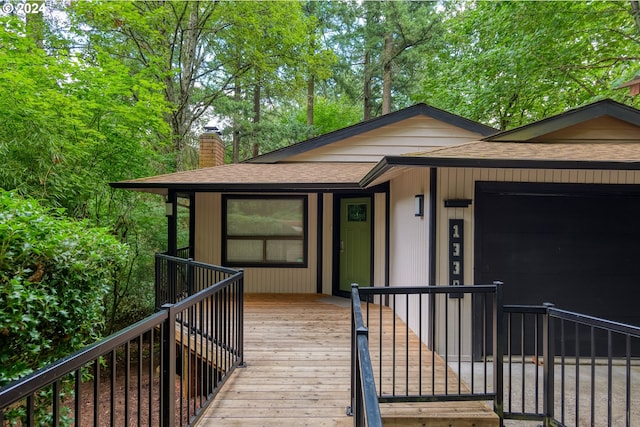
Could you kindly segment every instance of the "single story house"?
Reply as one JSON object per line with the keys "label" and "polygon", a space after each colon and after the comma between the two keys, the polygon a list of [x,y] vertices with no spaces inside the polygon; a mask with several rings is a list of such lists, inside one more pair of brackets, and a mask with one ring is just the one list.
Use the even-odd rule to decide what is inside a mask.
{"label": "single story house", "polygon": [[[640,325],[640,315],[636,307],[640,291],[640,247],[640,111],[611,100],[604,100],[524,126],[503,132],[426,105],[420,104],[235,164],[220,165],[196,170],[115,183],[114,187],[164,194],[169,203],[170,252],[175,250],[175,203],[180,196],[190,200],[192,223],[190,244],[192,257],[203,262],[245,268],[247,292],[321,293],[346,296],[352,282],[367,286],[479,284],[504,281],[505,302],[522,304],[552,302],[559,307]],[[220,143],[214,134],[202,137],[203,151],[222,153],[222,147],[206,148]]]}

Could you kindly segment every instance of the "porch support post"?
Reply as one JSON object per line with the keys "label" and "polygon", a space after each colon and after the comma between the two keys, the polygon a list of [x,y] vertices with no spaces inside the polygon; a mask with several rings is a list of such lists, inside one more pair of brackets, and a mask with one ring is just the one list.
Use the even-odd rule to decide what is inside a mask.
{"label": "porch support post", "polygon": [[189,252],[188,257],[195,260],[195,234],[196,204],[196,194],[192,192],[189,196],[190,201],[189,204]]}
{"label": "porch support post", "polygon": [[160,363],[161,367],[160,384],[161,391],[160,396],[160,413],[161,417],[160,424],[163,427],[175,427],[175,420],[176,406],[175,402],[176,360],[176,331],[175,324],[177,312],[172,304],[165,304],[161,308],[166,311],[168,315],[161,328],[161,358]]}
{"label": "porch support post", "polygon": [[429,201],[429,239],[428,244],[429,253],[428,257],[429,267],[429,286],[436,286],[436,254],[437,248],[436,243],[436,236],[437,198],[437,168],[430,168],[430,178]]}
{"label": "porch support post", "polygon": [[167,253],[172,256],[176,256],[177,252],[177,195],[175,191],[169,190],[167,198],[167,222],[168,242]]}
{"label": "porch support post", "polygon": [[[437,242],[436,238],[437,228],[436,222],[437,216],[437,168],[433,167],[429,169],[430,174],[429,187],[429,216],[428,214],[429,226],[428,255],[429,274],[428,283],[429,286],[436,286],[436,262]],[[426,343],[429,348],[435,351],[435,327],[434,322],[428,322],[427,340]],[[436,307],[436,300],[435,295],[430,293],[427,297],[429,302],[429,309],[431,313],[435,313]]]}

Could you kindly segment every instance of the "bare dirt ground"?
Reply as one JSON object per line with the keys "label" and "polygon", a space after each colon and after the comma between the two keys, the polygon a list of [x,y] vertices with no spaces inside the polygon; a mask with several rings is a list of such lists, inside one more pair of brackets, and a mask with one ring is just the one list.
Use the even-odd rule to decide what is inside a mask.
{"label": "bare dirt ground", "polygon": [[[83,382],[78,396],[80,403],[80,426],[156,426],[160,424],[160,418],[161,410],[159,398],[160,388],[160,375],[159,358],[154,354],[152,367],[149,349],[147,345],[143,349],[142,365],[139,364],[138,354],[135,348],[131,353],[128,366],[123,355],[118,354],[115,378],[112,382],[112,375],[111,368],[108,363],[100,368],[101,372],[97,388],[97,400],[96,397],[96,382],[92,379]],[[68,407],[66,416],[71,426],[75,426],[74,420],[78,417],[75,411],[75,398],[69,397],[63,401],[63,407]],[[176,408],[180,408],[181,400],[181,384],[180,377],[176,377],[175,385],[176,389]],[[186,411],[176,410],[176,425],[182,425],[181,421],[185,423],[187,416]],[[93,411],[97,403],[99,410]]]}

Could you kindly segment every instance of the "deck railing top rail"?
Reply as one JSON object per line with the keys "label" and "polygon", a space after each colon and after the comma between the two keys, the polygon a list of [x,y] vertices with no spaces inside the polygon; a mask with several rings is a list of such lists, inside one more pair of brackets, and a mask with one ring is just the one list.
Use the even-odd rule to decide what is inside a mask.
{"label": "deck railing top rail", "polygon": [[107,353],[114,348],[119,347],[164,322],[168,317],[167,311],[161,311],[72,354],[40,369],[19,380],[0,388],[0,411],[14,403],[34,393],[43,387],[52,383],[58,379],[74,372]]}
{"label": "deck railing top rail", "polygon": [[640,338],[640,327],[587,315],[560,309],[550,306],[546,307],[548,313],[551,317],[572,322],[605,330],[615,331],[615,332],[628,335],[635,338]]}
{"label": "deck railing top rail", "polygon": [[[70,420],[76,425],[109,425],[164,426],[168,427],[192,425],[235,368],[243,365],[244,272],[165,255],[156,255],[170,277],[183,273],[188,294],[170,304],[164,304],[158,312],[100,341],[0,389],[0,425],[61,425]],[[165,276],[168,284],[178,284],[178,279]]]}

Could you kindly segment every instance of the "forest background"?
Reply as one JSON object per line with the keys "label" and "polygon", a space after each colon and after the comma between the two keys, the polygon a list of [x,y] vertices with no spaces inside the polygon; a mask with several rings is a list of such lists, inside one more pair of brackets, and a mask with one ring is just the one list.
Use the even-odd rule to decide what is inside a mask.
{"label": "forest background", "polygon": [[[0,385],[153,311],[153,255],[166,249],[166,224],[163,204],[155,196],[111,189],[107,183],[197,167],[198,135],[206,124],[215,124],[223,135],[228,163],[237,161],[421,102],[502,129],[512,128],[604,98],[611,98],[635,107],[640,102],[618,86],[640,73],[640,14],[638,1],[383,1],[124,1],[0,1],[0,190],[0,310],[0,364],[16,368],[0,374]],[[38,360],[28,365],[16,364],[26,353]]]}

